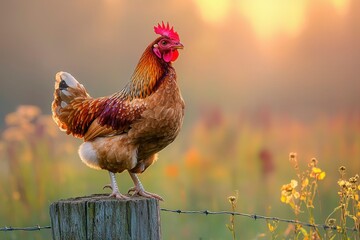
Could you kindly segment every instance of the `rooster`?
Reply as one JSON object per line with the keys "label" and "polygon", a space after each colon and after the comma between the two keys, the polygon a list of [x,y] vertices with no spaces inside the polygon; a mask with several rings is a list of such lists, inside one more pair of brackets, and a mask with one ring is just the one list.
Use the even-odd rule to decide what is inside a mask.
{"label": "rooster", "polygon": [[95,169],[104,169],[108,171],[110,176],[110,185],[104,186],[112,189],[110,196],[120,199],[129,199],[128,195],[121,194],[116,181],[115,174],[128,171],[135,186],[128,191],[132,195],[138,195],[149,198],[162,199],[159,195],[145,191],[137,175],[143,172],[156,161],[158,152],[174,141],[182,126],[185,105],[177,83],[176,72],[172,65],[179,55],[178,49],[183,49],[178,33],[168,24],[161,23],[154,27],[154,32],[161,35],[146,48],[139,61],[130,80],[122,90],[110,96],[97,98],[91,97],[86,90],[71,74],[64,72],[57,72],[55,79],[54,99],[52,103],[52,117],[61,130],[78,138],[82,138],[85,142],[80,145],[78,153],[82,161],[88,166]]}

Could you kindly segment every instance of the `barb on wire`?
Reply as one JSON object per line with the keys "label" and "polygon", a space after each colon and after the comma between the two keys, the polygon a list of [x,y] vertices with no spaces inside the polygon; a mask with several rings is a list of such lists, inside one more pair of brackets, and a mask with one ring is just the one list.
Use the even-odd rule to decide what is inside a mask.
{"label": "barb on wire", "polygon": [[12,226],[7,227],[7,226],[0,228],[0,231],[38,231],[44,229],[51,229],[51,226],[43,226],[35,225],[37,226],[29,227],[10,227]]}
{"label": "barb on wire", "polygon": [[[271,217],[254,214],[250,214],[237,212],[225,211],[220,211],[198,210],[192,210],[188,211],[180,210],[174,210],[163,208],[159,209],[165,212],[169,212],[181,214],[193,214],[214,215],[233,215],[242,216],[254,219],[255,220],[259,219],[266,220],[270,220],[274,221],[290,223],[295,224],[301,224],[299,225],[315,228],[321,229],[327,230],[325,229],[337,230],[337,226],[331,226],[324,224],[313,224],[305,222],[295,220],[279,218],[277,217]],[[359,230],[355,228],[351,228],[347,227],[346,229],[347,231],[351,231],[358,232]]]}

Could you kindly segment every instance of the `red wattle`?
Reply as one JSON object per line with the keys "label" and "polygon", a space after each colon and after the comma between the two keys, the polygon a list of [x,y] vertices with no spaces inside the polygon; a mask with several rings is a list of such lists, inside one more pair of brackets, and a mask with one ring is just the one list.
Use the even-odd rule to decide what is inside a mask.
{"label": "red wattle", "polygon": [[163,53],[163,60],[166,62],[170,62],[174,61],[178,58],[179,54],[177,49],[173,50],[167,51]]}
{"label": "red wattle", "polygon": [[178,58],[179,54],[178,50],[176,48],[172,53],[172,57],[171,61],[174,61]]}

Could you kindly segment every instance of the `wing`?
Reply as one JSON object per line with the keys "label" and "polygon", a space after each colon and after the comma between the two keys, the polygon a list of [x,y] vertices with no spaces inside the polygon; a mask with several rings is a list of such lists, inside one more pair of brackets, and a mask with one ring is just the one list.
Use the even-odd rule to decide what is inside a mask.
{"label": "wing", "polygon": [[130,101],[128,98],[123,98],[117,95],[112,95],[114,96],[108,98],[102,99],[102,103],[100,108],[102,110],[98,112],[97,117],[92,121],[87,130],[83,136],[85,141],[89,141],[97,137],[102,137],[115,135],[124,133],[130,130],[131,124],[140,119],[142,112],[146,109],[144,99],[134,99]]}
{"label": "wing", "polygon": [[85,99],[81,97],[73,99],[67,106],[62,108],[58,117],[65,127],[63,128],[66,132],[80,138],[84,138],[85,141],[89,141],[97,137],[108,136],[118,134],[120,134],[129,130],[132,123],[141,118],[141,114],[145,109],[144,99],[136,99],[130,100],[120,94],[115,94],[109,97],[96,98],[96,99],[89,97]]}
{"label": "wing", "polygon": [[87,141],[99,136],[105,136],[119,134],[128,131],[132,123],[141,117],[141,113],[145,110],[145,99],[141,98],[131,98],[130,93],[129,86],[123,89],[123,90],[108,97],[97,98],[93,98],[87,93],[85,89],[71,74],[64,72],[60,72],[56,74],[55,81],[54,100],[52,104],[52,108],[53,118],[61,130],[66,131],[67,134],[71,134],[76,137],[83,138]]}

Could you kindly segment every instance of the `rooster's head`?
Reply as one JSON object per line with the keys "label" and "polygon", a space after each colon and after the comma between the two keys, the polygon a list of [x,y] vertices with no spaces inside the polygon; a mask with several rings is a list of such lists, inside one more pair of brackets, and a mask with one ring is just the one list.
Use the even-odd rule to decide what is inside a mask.
{"label": "rooster's head", "polygon": [[174,31],[173,27],[170,28],[169,23],[165,25],[163,21],[161,26],[159,23],[157,27],[156,25],[154,28],[155,33],[161,35],[155,42],[153,46],[153,51],[158,58],[162,59],[166,62],[171,62],[175,61],[178,57],[179,56],[178,49],[182,49],[184,47],[180,41],[178,33]]}

